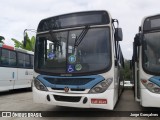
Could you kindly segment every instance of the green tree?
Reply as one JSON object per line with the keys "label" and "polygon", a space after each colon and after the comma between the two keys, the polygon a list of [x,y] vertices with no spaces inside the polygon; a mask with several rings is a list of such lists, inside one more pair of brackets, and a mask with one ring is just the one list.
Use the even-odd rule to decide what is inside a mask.
{"label": "green tree", "polygon": [[123,73],[124,71],[124,79],[127,80],[131,80],[132,78],[132,70],[130,68],[130,61],[129,60],[125,60],[124,64],[125,62],[125,67]]}
{"label": "green tree", "polygon": [[2,41],[6,39],[2,36],[0,36],[0,43],[5,43]]}
{"label": "green tree", "polygon": [[35,36],[32,36],[31,39],[29,37],[27,33],[26,47],[23,46],[23,43],[24,41],[21,42],[13,38],[11,39],[14,43],[14,45],[15,47],[25,49],[30,51],[34,51],[35,47]]}

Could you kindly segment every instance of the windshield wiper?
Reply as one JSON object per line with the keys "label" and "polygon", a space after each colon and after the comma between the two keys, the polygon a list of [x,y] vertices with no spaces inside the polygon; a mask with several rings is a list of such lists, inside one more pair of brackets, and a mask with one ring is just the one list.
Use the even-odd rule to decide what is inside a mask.
{"label": "windshield wiper", "polygon": [[82,31],[78,37],[76,37],[74,45],[74,48],[77,48],[82,41],[85,36],[87,33],[90,27],[91,26],[85,26],[85,27]]}

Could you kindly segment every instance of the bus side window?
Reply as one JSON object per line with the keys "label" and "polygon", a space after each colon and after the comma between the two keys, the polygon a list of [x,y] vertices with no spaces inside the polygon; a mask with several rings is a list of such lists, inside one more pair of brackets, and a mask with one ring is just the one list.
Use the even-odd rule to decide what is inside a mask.
{"label": "bus side window", "polygon": [[12,66],[16,66],[17,65],[16,60],[17,62],[16,57],[16,52],[14,51],[10,51],[9,61],[9,65]]}
{"label": "bus side window", "polygon": [[18,67],[24,68],[25,67],[24,62],[24,54],[23,53],[19,53],[18,51]]}
{"label": "bus side window", "polygon": [[16,66],[16,52],[4,49],[2,49],[2,51],[1,62],[3,66],[13,67]]}
{"label": "bus side window", "polygon": [[30,63],[31,67],[32,68],[33,68],[34,58],[34,56],[32,55],[30,55],[31,61]]}
{"label": "bus side window", "polygon": [[24,66],[25,68],[29,68],[30,66],[30,61],[29,54],[25,54]]}
{"label": "bus side window", "polygon": [[3,49],[2,50],[1,63],[3,66],[9,66],[9,50]]}

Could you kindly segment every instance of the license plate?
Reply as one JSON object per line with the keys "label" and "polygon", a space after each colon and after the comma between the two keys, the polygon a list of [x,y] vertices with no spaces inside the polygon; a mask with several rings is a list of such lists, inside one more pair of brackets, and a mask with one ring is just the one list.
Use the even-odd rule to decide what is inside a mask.
{"label": "license plate", "polygon": [[107,104],[107,99],[91,99],[91,103],[94,104]]}

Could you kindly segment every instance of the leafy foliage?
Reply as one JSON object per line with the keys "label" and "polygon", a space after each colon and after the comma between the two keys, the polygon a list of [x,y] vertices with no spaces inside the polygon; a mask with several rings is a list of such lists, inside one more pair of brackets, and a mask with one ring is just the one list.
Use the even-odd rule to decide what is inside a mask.
{"label": "leafy foliage", "polygon": [[0,43],[5,43],[2,41],[6,39],[2,36],[0,36]]}
{"label": "leafy foliage", "polygon": [[23,42],[25,41],[20,42],[17,40],[13,38],[12,37],[12,41],[14,42],[14,45],[15,47],[25,49],[30,51],[34,51],[35,47],[35,37],[33,36],[32,35],[31,40],[28,35],[27,33],[26,37],[27,35],[26,47],[23,46]]}
{"label": "leafy foliage", "polygon": [[132,70],[130,68],[130,61],[129,60],[125,60],[125,64],[124,73],[124,79],[127,80],[132,80]]}

